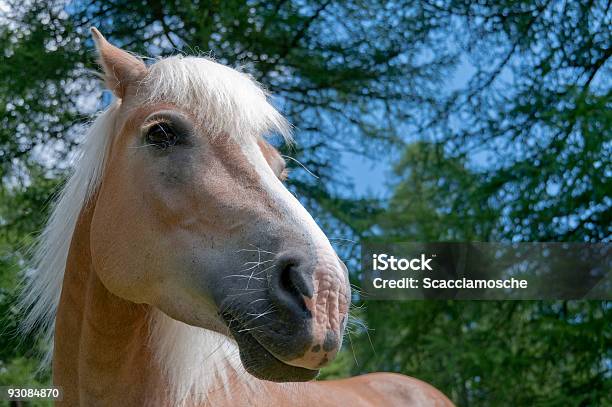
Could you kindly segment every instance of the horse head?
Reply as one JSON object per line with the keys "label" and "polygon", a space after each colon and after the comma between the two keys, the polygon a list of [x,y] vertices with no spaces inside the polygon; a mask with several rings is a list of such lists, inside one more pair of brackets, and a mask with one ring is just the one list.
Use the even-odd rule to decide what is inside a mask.
{"label": "horse head", "polygon": [[95,28],[93,32],[106,85],[117,96],[110,144],[99,187],[96,193],[90,231],[92,267],[105,287],[115,295],[132,302],[151,305],[172,318],[193,326],[216,331],[236,341],[243,366],[254,376],[274,381],[303,381],[313,379],[321,367],[333,359],[341,345],[350,301],[350,290],[346,268],[315,221],[283,183],[286,172],[282,155],[263,138],[269,131],[288,135],[288,124],[267,100],[265,92],[249,76],[205,58],[175,56],[159,60],[148,66],[135,56],[110,44]]}

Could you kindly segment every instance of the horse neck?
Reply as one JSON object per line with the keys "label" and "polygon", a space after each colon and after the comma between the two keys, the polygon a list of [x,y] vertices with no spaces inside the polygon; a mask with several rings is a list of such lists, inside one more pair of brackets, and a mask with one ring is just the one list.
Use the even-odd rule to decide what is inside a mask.
{"label": "horse neck", "polygon": [[112,397],[120,397],[116,405],[142,404],[142,396],[153,389],[160,388],[162,379],[147,344],[149,307],[126,301],[112,294],[105,288],[92,268],[89,237],[92,208],[85,208],[82,212],[74,232],[68,257],[56,321],[53,362],[53,379],[55,384],[63,387],[65,404],[70,405],[113,402]]}
{"label": "horse neck", "polygon": [[180,405],[209,404],[212,399],[248,395],[253,383],[237,366],[237,352],[234,344],[219,334],[175,321],[149,306],[130,302],[114,295],[104,287],[92,265],[90,246],[90,226],[94,205],[89,205],[82,210],[75,228],[67,260],[61,296],[55,323],[53,363],[53,382],[64,389],[64,404],[69,405]]}

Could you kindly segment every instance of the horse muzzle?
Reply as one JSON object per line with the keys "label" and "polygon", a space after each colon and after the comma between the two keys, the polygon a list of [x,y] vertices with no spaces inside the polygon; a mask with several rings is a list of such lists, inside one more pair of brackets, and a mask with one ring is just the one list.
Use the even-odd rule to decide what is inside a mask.
{"label": "horse muzzle", "polygon": [[[247,371],[259,378],[275,381],[305,381],[316,377],[319,370],[334,359],[341,346],[350,302],[350,290],[346,268],[332,250],[318,250],[307,258],[298,251],[286,251],[275,257],[273,266],[266,275],[266,297],[256,302],[236,308],[224,318],[231,321],[228,325],[239,346],[242,361]],[[253,324],[252,319],[244,318],[240,314],[254,315],[261,320],[259,324]]]}

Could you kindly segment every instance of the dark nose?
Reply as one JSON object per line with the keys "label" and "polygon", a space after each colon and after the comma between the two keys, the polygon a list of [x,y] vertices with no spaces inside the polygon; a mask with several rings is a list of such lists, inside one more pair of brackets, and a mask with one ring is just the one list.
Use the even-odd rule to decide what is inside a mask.
{"label": "dark nose", "polygon": [[310,263],[297,254],[283,254],[277,259],[276,264],[272,271],[268,276],[269,289],[271,301],[275,303],[279,309],[302,318],[312,316],[306,305],[303,297],[312,298],[313,294],[313,275]]}

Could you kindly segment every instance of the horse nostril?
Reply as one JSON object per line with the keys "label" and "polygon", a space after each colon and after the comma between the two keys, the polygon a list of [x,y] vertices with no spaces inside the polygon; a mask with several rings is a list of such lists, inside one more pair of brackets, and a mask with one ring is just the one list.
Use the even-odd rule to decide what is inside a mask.
{"label": "horse nostril", "polygon": [[270,289],[272,300],[285,307],[296,311],[309,312],[304,301],[304,297],[312,298],[313,292],[312,277],[304,270],[303,263],[295,259],[281,259],[273,273],[270,283]]}
{"label": "horse nostril", "polygon": [[293,280],[297,279],[293,276],[296,274],[296,266],[292,264],[288,264],[280,270],[280,288],[296,298],[300,296],[300,291]]}

